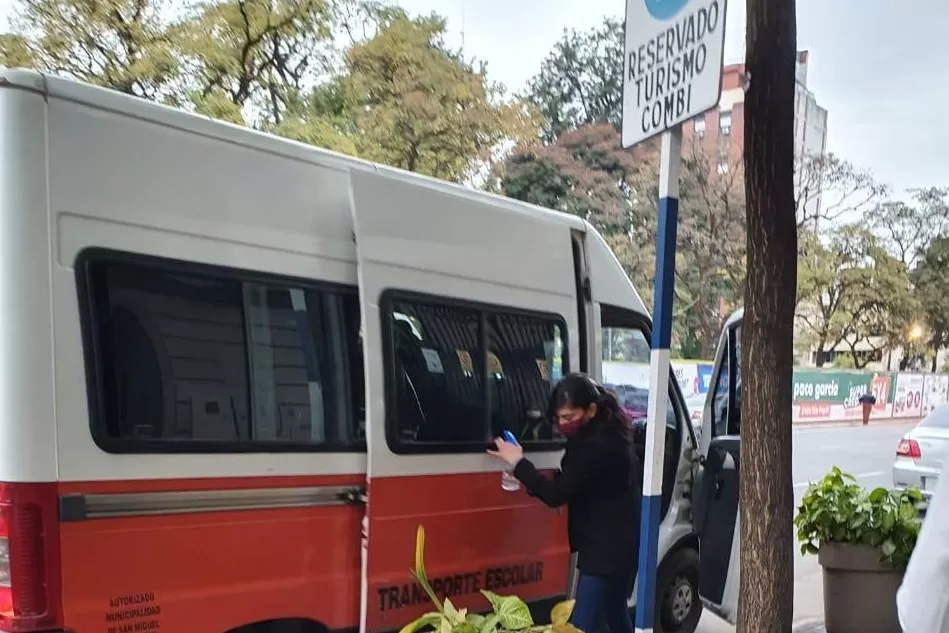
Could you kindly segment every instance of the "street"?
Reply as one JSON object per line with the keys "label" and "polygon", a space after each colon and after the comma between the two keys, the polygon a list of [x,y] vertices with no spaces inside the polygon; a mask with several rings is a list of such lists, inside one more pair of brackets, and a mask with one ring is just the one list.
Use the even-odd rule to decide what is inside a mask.
{"label": "street", "polygon": [[[865,427],[856,426],[794,429],[793,461],[795,508],[799,503],[809,482],[818,480],[834,465],[855,476],[860,484],[868,487],[889,486],[891,482],[891,467],[897,443],[904,433],[912,428],[914,421],[908,423],[878,424]],[[821,619],[823,607],[821,570],[815,556],[800,556],[795,542],[795,586],[794,607],[795,621]],[[730,633],[734,628],[706,611],[698,628],[698,633]]]}

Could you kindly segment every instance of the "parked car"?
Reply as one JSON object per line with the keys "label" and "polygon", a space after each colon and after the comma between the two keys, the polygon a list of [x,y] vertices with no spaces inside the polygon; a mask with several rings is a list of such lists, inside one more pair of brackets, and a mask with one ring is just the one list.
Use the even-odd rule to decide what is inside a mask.
{"label": "parked car", "polygon": [[918,488],[926,500],[931,496],[945,461],[949,453],[949,403],[934,409],[914,428],[903,436],[896,447],[896,456],[893,466],[893,483],[895,488]]}

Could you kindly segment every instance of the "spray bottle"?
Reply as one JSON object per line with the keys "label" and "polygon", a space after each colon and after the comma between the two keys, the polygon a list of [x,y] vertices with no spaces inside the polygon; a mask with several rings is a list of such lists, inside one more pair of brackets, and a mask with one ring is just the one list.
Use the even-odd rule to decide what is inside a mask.
{"label": "spray bottle", "polygon": [[[501,476],[501,486],[503,490],[511,492],[518,491],[521,487],[520,483],[513,473],[513,466],[506,464]],[[518,446],[520,445],[513,433],[505,429],[502,434],[503,441]]]}

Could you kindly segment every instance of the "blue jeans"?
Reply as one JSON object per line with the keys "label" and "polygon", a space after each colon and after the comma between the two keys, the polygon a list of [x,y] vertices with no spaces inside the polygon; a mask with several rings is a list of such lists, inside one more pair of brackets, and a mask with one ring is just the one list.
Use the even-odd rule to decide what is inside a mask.
{"label": "blue jeans", "polygon": [[611,633],[633,633],[633,627],[628,608],[627,601],[632,585],[631,579],[596,576],[581,574],[578,581],[575,604],[570,623],[585,633],[597,633],[601,616],[605,618]]}

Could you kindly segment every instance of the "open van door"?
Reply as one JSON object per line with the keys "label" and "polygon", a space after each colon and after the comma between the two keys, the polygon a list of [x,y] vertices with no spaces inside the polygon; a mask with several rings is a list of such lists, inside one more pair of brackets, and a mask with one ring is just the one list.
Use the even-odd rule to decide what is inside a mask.
{"label": "open van door", "polygon": [[490,608],[480,590],[519,595],[542,615],[565,594],[569,561],[565,512],[549,509],[519,490],[502,489],[501,465],[484,453],[493,439],[507,429],[517,436],[531,460],[543,471],[558,466],[562,448],[544,414],[551,384],[578,354],[576,341],[568,340],[568,332],[578,332],[569,225],[499,199],[379,168],[351,171],[351,197],[356,239],[366,385],[367,425],[367,503],[364,523],[361,620],[361,633],[395,630],[432,608],[411,577],[417,526],[426,528],[426,571],[437,594],[459,607],[481,612]]}
{"label": "open van door", "polygon": [[734,624],[737,614],[737,601],[739,585],[739,522],[738,517],[740,446],[741,355],[740,351],[742,312],[738,312],[728,319],[720,339],[716,356],[711,393],[707,399],[703,416],[702,453],[694,482],[693,501],[693,518],[700,543],[700,595],[708,608]]}

